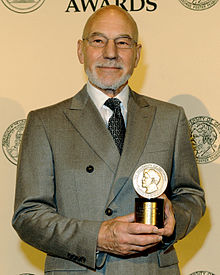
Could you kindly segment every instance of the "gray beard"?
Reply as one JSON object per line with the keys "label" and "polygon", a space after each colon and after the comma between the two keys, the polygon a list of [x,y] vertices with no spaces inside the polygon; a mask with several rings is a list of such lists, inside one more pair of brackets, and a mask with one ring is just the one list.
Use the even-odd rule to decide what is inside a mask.
{"label": "gray beard", "polygon": [[115,91],[120,88],[120,87],[126,83],[131,76],[130,74],[127,74],[122,77],[116,82],[111,85],[106,85],[99,80],[95,75],[90,72],[88,68],[86,69],[86,73],[90,82],[97,87],[103,90],[110,91]]}

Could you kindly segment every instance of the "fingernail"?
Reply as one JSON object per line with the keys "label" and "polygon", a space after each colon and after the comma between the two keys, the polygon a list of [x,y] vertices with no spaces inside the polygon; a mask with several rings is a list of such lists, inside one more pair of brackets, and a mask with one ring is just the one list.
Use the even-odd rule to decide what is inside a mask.
{"label": "fingernail", "polygon": [[158,233],[159,231],[159,229],[155,227],[154,229],[153,227],[153,233]]}

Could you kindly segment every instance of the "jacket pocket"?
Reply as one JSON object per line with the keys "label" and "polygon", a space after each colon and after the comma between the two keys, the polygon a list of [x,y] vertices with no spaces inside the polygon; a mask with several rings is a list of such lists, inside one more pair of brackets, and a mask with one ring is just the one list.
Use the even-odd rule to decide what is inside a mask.
{"label": "jacket pocket", "polygon": [[165,267],[179,263],[178,262],[178,258],[175,250],[173,246],[171,246],[167,251],[163,252],[159,251],[158,254],[158,258],[159,266],[161,267]]}

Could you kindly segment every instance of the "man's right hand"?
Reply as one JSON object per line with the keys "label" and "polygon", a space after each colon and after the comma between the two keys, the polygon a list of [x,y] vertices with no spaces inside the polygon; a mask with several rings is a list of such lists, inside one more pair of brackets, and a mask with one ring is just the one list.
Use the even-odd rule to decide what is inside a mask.
{"label": "man's right hand", "polygon": [[152,225],[148,225],[134,222],[134,213],[128,215],[119,217],[103,222],[100,228],[98,239],[97,250],[110,253],[124,256],[139,253],[149,248],[158,244],[162,239],[163,229],[159,229]]}

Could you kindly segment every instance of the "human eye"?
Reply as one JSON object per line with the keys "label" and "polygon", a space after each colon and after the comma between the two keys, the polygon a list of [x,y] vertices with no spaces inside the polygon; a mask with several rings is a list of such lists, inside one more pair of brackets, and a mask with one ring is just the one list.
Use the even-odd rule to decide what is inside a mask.
{"label": "human eye", "polygon": [[105,44],[105,38],[100,36],[94,36],[90,38],[90,44],[94,47],[103,47]]}
{"label": "human eye", "polygon": [[115,41],[117,47],[120,48],[131,48],[132,46],[132,42],[130,38],[125,37],[125,38],[123,37],[121,38],[117,38]]}

